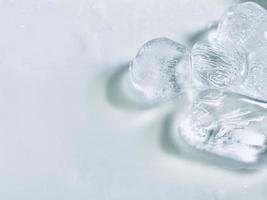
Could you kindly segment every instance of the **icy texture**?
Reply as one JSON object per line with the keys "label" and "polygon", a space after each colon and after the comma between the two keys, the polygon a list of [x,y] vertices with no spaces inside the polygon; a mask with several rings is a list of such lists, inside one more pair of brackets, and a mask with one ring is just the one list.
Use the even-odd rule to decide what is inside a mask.
{"label": "icy texture", "polygon": [[262,47],[264,48],[259,48],[255,51],[250,53],[249,56],[249,70],[247,80],[246,78],[244,93],[247,95],[263,100],[267,100],[267,47]]}
{"label": "icy texture", "polygon": [[261,153],[265,152],[266,148],[267,116],[266,109],[259,103],[251,99],[248,99],[243,96],[230,93],[224,93],[218,90],[212,89],[203,91],[193,103],[191,108],[180,117],[179,124],[179,132],[182,137],[187,143],[196,148],[202,150],[225,157],[231,158],[240,161],[247,163],[254,163],[259,160]]}
{"label": "icy texture", "polygon": [[247,58],[246,53],[243,48],[237,45],[233,45],[229,43],[221,43],[216,40],[211,40],[209,41],[202,41],[195,44],[192,49],[192,64],[194,80],[197,86],[224,88],[231,87],[240,84],[244,79],[246,75],[247,67]]}
{"label": "icy texture", "polygon": [[248,49],[254,49],[260,46],[267,46],[267,11],[263,8],[257,4],[252,2],[245,2],[247,3],[238,4],[235,6],[230,8],[226,14],[223,17],[219,24],[218,33],[218,39],[224,42],[233,42],[242,46]]}
{"label": "icy texture", "polygon": [[148,42],[144,44],[130,64],[130,75],[131,81],[134,87],[144,95],[148,100],[153,101],[158,101],[175,96],[182,92],[184,80],[186,75],[186,71],[190,68],[189,61],[189,57],[186,48],[180,44],[173,41],[167,38],[158,38]]}

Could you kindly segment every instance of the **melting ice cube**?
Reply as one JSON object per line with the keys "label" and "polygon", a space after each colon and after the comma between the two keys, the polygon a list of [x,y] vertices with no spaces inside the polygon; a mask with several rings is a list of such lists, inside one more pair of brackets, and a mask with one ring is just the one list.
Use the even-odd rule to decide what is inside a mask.
{"label": "melting ice cube", "polygon": [[158,38],[150,41],[144,44],[130,64],[130,78],[132,83],[134,87],[144,95],[149,101],[153,101],[157,102],[162,100],[173,97],[181,93],[183,89],[183,84],[185,80],[187,73],[186,71],[190,70],[189,57],[187,50],[184,46],[178,43],[167,38]]}
{"label": "melting ice cube", "polygon": [[259,5],[255,3],[251,2],[247,2],[238,4],[230,8],[223,17],[219,24],[218,31],[218,39],[224,42],[232,42],[240,45],[250,50],[260,46],[267,46],[267,40],[266,36],[267,30],[267,11]]}
{"label": "melting ice cube", "polygon": [[197,149],[221,156],[247,163],[254,163],[258,161],[262,153],[266,151],[267,119],[267,109],[257,102],[244,96],[220,91],[215,89],[209,89],[201,92],[191,105],[190,109],[182,114],[177,122],[178,124],[178,132],[187,143]]}

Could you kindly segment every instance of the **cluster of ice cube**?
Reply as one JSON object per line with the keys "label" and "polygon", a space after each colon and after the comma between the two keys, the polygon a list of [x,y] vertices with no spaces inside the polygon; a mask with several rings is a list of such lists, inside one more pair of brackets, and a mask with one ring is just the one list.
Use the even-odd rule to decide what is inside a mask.
{"label": "cluster of ice cube", "polygon": [[[256,3],[246,2],[231,7],[220,19],[215,38],[199,41],[189,50],[184,46],[167,38],[160,38],[152,40],[144,44],[130,64],[130,76],[133,86],[150,102],[160,102],[174,97],[189,90],[199,91],[199,95],[191,104],[189,111],[185,113],[179,124],[179,132],[186,142],[195,148],[207,151],[222,156],[249,163],[257,161],[260,154],[265,151],[267,134],[266,119],[267,113],[266,109],[255,105],[257,101],[267,102],[267,11]],[[251,98],[257,99],[252,102]]]}
{"label": "cluster of ice cube", "polygon": [[243,94],[260,100],[267,101],[267,39],[267,11],[256,3],[250,2],[239,4],[229,9],[219,22],[216,39],[211,41],[201,41],[195,44],[191,51],[192,55],[192,67],[195,73],[193,74],[196,85],[203,88],[220,88],[225,90]]}

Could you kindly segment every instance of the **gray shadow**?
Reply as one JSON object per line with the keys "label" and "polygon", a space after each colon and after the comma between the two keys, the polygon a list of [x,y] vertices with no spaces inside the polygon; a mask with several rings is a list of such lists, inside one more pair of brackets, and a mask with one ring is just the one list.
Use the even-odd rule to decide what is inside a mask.
{"label": "gray shadow", "polygon": [[174,120],[175,112],[170,112],[172,113],[167,114],[165,118],[162,123],[162,133],[160,136],[160,145],[165,152],[171,154],[175,156],[179,156],[180,152],[179,147],[174,141],[172,134],[172,125],[174,122]]}
{"label": "gray shadow", "polygon": [[142,98],[139,98],[136,91],[131,87],[129,81],[128,76],[128,63],[124,63],[114,68],[117,70],[109,76],[105,86],[106,92],[106,98],[109,103],[111,105],[120,109],[131,110],[137,110],[135,111],[149,109],[157,105],[152,104],[149,104],[149,102],[142,101]]}
{"label": "gray shadow", "polygon": [[[175,111],[167,115],[163,121],[162,129],[159,142],[160,146],[164,152],[180,159],[184,159],[193,163],[199,163],[203,165],[207,165],[212,167],[217,168],[223,169],[234,173],[243,174],[249,174],[254,173],[265,167],[267,162],[266,159],[262,159],[256,164],[245,164],[241,162],[228,158],[224,158],[210,153],[198,150],[185,143],[181,137],[177,137],[179,131],[175,127]],[[267,157],[266,153],[261,157]]]}

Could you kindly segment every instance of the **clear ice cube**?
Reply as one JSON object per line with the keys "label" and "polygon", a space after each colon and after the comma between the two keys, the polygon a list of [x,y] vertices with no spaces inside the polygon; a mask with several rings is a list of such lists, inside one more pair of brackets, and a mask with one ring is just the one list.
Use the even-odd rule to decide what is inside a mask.
{"label": "clear ice cube", "polygon": [[201,41],[195,44],[192,49],[191,53],[193,73],[193,81],[197,87],[204,87],[227,88],[236,86],[241,84],[246,76],[247,70],[247,54],[245,50],[238,45],[229,43],[222,43],[216,40],[212,40],[208,41]]}
{"label": "clear ice cube", "polygon": [[147,42],[140,49],[135,57],[130,63],[129,69],[130,75],[130,79],[134,88],[138,90],[146,99],[152,102],[154,101],[157,102],[169,98],[173,97],[179,94],[183,91],[183,84],[185,80],[187,73],[186,71],[190,69],[189,56],[186,48],[182,45],[178,43],[167,38],[158,38]]}
{"label": "clear ice cube", "polygon": [[264,8],[257,4],[252,2],[247,2],[238,4],[230,8],[223,17],[220,22],[218,28],[218,36],[217,38],[223,42],[232,42],[242,46],[246,49],[251,50],[256,48],[260,46],[267,46],[267,12]]}
{"label": "clear ice cube", "polygon": [[216,89],[203,90],[193,102],[188,110],[180,115],[177,121],[178,125],[178,132],[184,141],[194,148],[224,157],[229,158],[246,163],[255,163],[261,159],[263,154],[266,150],[267,120],[267,115],[266,104],[262,104],[256,101],[237,94],[224,92]]}

